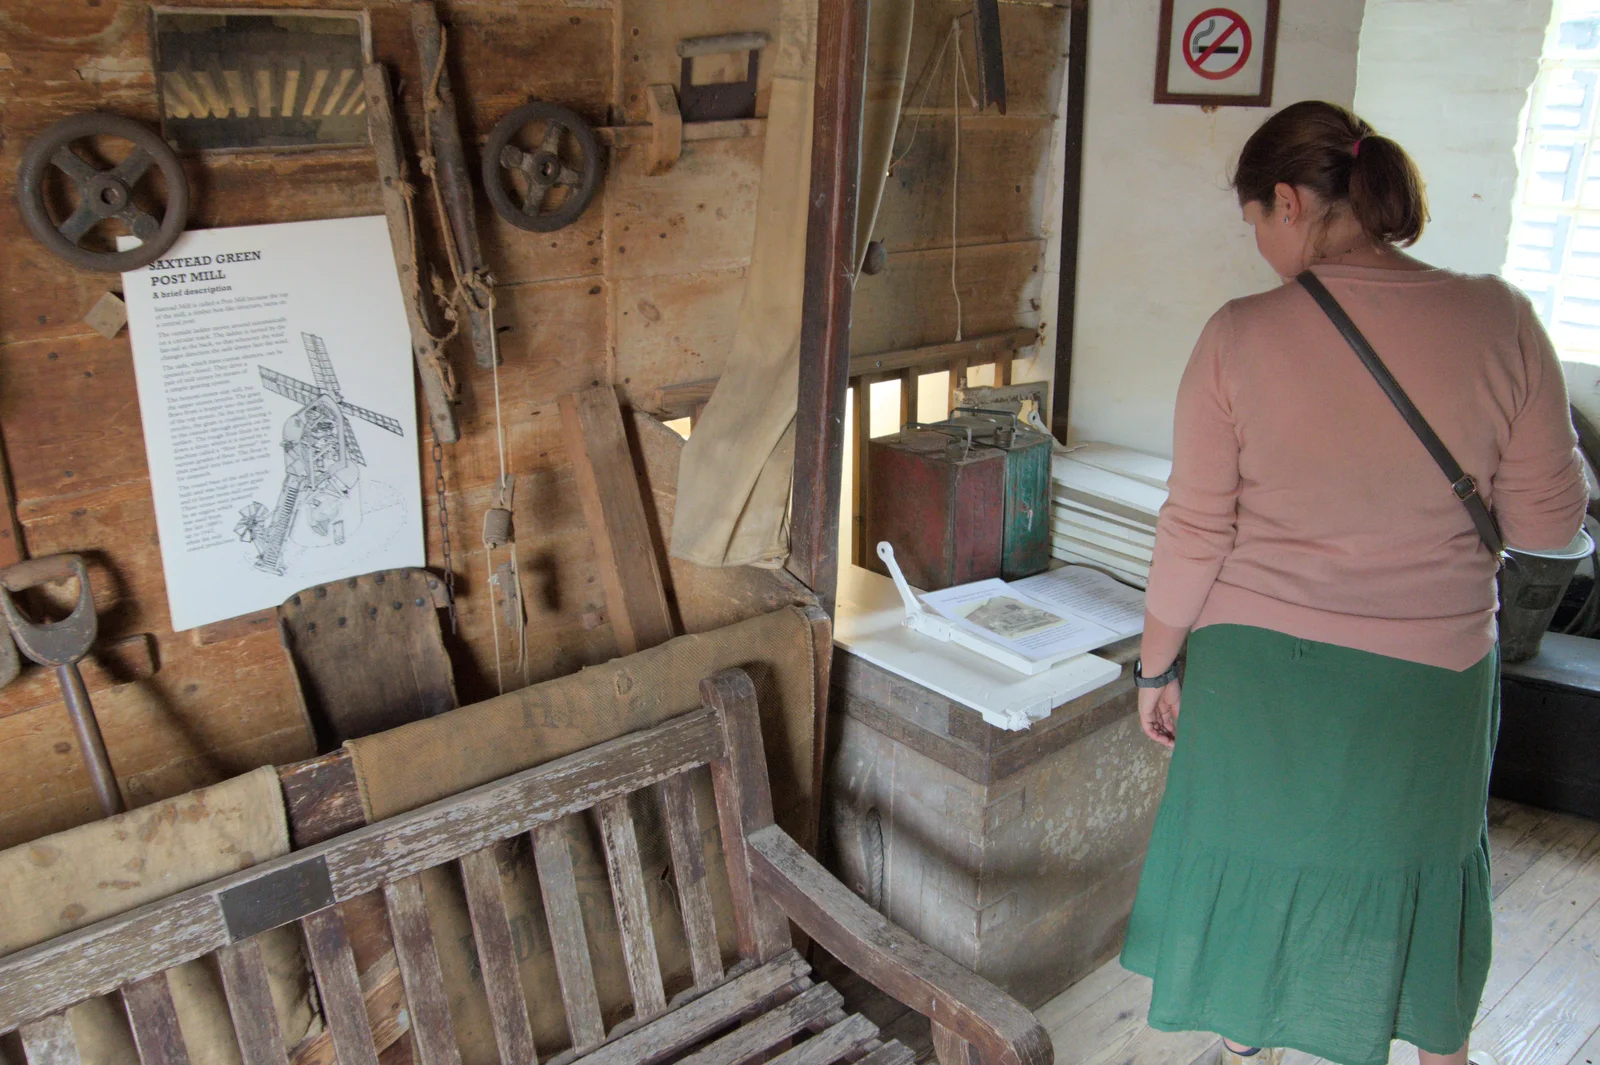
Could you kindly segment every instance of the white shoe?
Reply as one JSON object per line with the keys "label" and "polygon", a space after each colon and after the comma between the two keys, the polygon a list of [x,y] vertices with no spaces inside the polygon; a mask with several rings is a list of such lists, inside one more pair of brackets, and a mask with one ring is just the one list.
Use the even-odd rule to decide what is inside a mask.
{"label": "white shoe", "polygon": [[1469,1051],[1468,1058],[1468,1065],[1500,1065],[1499,1060],[1487,1051],[1474,1049]]}

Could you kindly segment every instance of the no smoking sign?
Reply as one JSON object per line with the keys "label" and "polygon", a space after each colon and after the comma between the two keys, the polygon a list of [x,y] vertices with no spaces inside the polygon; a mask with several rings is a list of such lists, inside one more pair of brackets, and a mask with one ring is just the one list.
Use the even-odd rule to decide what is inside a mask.
{"label": "no smoking sign", "polygon": [[1213,105],[1269,106],[1271,99],[1271,84],[1277,25],[1277,0],[1163,0],[1157,69],[1156,102]]}

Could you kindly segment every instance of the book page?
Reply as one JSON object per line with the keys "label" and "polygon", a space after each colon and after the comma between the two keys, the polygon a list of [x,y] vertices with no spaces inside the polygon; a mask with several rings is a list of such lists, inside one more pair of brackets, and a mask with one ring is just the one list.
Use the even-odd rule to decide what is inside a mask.
{"label": "book page", "polygon": [[1114,631],[1090,619],[1065,615],[997,578],[925,594],[922,598],[924,603],[960,627],[1012,652],[1036,661],[1045,661],[1088,651],[1118,639]]}
{"label": "book page", "polygon": [[1066,566],[1015,582],[1010,586],[1064,613],[1089,620],[1111,629],[1122,639],[1142,631],[1145,606],[1145,595],[1100,572],[1083,566]]}

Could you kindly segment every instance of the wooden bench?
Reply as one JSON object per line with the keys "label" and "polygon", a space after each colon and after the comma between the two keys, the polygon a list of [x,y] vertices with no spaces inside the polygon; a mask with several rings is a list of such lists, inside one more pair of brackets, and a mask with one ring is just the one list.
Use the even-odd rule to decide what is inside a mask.
{"label": "wooden bench", "polygon": [[[120,993],[142,1065],[187,1065],[188,1057],[164,971],[215,954],[244,1065],[287,1065],[256,935],[299,921],[338,1065],[378,1065],[374,1039],[339,903],[381,890],[408,1007],[416,1065],[458,1065],[461,1061],[420,881],[424,870],[455,864],[464,887],[501,1065],[539,1065],[493,848],[498,842],[530,834],[571,1043],[544,1065],[735,1065],[739,1063],[910,1065],[912,1054],[861,1016],[845,1016],[838,992],[815,977],[792,943],[790,920],[848,967],[931,1020],[942,1065],[1052,1065],[1050,1038],[1030,1012],[992,985],[911,937],[859,900],[775,824],[753,686],[745,672],[731,669],[701,682],[701,709],[225,877],[0,959],[0,1035],[19,1029],[29,1065],[81,1065],[66,1009],[91,998]],[[632,1015],[607,1029],[602,1018],[562,819],[593,809],[597,813],[633,1005]],[[675,882],[692,960],[692,985],[668,998],[663,987],[628,795],[656,788],[665,814]],[[737,960],[723,966],[687,773],[710,766],[737,932]]]}

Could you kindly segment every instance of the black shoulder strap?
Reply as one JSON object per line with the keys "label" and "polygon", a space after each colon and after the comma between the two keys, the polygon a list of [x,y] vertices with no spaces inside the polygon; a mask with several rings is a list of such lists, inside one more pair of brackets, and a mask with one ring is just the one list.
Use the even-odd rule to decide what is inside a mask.
{"label": "black shoulder strap", "polygon": [[1485,546],[1497,560],[1503,557],[1505,546],[1494,518],[1480,496],[1475,480],[1463,471],[1448,449],[1429,425],[1352,320],[1320,280],[1309,269],[1296,278],[1308,292],[1336,327],[1449,480],[1453,491],[1462,502]]}

